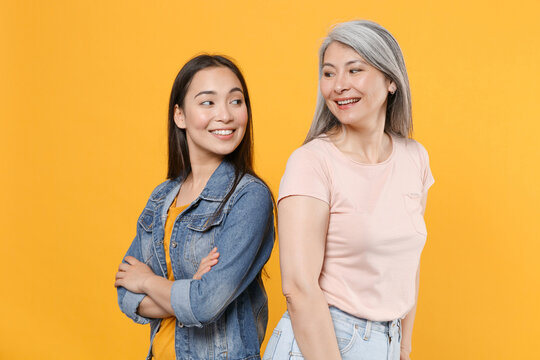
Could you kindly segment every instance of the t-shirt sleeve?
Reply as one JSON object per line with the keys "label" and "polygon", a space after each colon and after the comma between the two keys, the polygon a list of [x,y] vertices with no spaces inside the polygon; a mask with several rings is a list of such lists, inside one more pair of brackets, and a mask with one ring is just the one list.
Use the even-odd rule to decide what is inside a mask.
{"label": "t-shirt sleeve", "polygon": [[420,148],[420,154],[422,167],[422,171],[423,193],[427,192],[430,187],[434,184],[434,180],[430,167],[429,160],[429,156],[426,149],[420,144],[418,142],[418,144]]}
{"label": "t-shirt sleeve", "polygon": [[330,204],[330,190],[328,174],[323,165],[323,159],[315,153],[303,147],[302,147],[293,152],[287,163],[285,172],[281,180],[279,191],[278,202],[286,197],[297,195],[309,196],[323,201]]}

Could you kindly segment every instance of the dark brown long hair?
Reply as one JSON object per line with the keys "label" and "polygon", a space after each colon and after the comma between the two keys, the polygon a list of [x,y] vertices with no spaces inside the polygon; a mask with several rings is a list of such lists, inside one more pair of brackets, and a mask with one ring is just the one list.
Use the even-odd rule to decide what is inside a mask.
{"label": "dark brown long hair", "polygon": [[224,205],[230,197],[244,174],[250,174],[260,179],[253,170],[253,146],[252,113],[250,99],[245,79],[237,66],[229,59],[224,56],[203,54],[193,58],[184,65],[176,77],[171,92],[168,115],[168,179],[175,179],[180,176],[185,180],[191,172],[188,143],[186,137],[186,130],[178,127],[174,120],[175,105],[183,109],[185,97],[192,80],[196,73],[204,69],[214,67],[224,67],[230,69],[236,76],[241,84],[248,115],[248,119],[244,136],[237,148],[231,153],[225,156],[224,160],[229,162],[234,166],[235,174],[233,186],[227,194],[214,215],[214,217],[219,215]]}

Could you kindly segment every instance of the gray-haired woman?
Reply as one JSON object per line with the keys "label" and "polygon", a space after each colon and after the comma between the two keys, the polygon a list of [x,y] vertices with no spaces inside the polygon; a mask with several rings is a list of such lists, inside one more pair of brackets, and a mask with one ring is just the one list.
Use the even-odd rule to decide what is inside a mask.
{"label": "gray-haired woman", "polygon": [[369,21],[352,21],[336,26],[322,44],[320,52],[320,90],[315,117],[304,144],[291,155],[281,182],[278,203],[280,254],[283,292],[287,300],[288,309],[273,332],[263,359],[409,359],[418,290],[420,256],[427,234],[423,217],[429,188],[433,183],[427,152],[420,144],[412,139],[411,99],[407,74],[401,50],[393,36],[381,26]]}

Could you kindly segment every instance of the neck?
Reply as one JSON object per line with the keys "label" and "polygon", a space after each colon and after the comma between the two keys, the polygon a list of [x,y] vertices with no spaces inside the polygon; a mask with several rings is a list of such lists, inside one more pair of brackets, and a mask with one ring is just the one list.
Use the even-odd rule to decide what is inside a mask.
{"label": "neck", "polygon": [[392,143],[389,135],[384,132],[385,117],[383,116],[375,121],[366,122],[360,126],[344,125],[331,139],[340,150],[359,162],[373,164],[382,162],[388,158],[392,151]]}
{"label": "neck", "polygon": [[209,179],[220,164],[224,157],[215,157],[199,158],[190,154],[191,172],[183,182],[177,197],[177,206],[179,206],[190,203],[196,199],[205,187]]}
{"label": "neck", "polygon": [[190,184],[193,188],[199,188],[202,190],[211,176],[220,164],[224,157],[217,158],[215,157],[211,158],[203,159],[194,158],[190,156],[191,168],[191,172],[186,180],[189,180]]}

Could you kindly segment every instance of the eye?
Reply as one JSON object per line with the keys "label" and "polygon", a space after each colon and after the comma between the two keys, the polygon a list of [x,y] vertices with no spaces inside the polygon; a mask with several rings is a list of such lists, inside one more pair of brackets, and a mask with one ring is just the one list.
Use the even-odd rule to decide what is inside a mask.
{"label": "eye", "polygon": [[356,68],[352,68],[354,69],[350,69],[350,73],[353,74],[354,74],[358,73],[362,71],[362,69]]}
{"label": "eye", "polygon": [[244,102],[243,101],[242,99],[234,99],[236,100],[232,100],[231,103],[232,104],[236,105],[240,105]]}
{"label": "eye", "polygon": [[210,106],[214,104],[213,101],[209,100],[207,100],[202,102],[201,101],[200,105]]}
{"label": "eye", "polygon": [[335,75],[331,72],[325,71],[327,72],[323,72],[323,76],[329,78],[329,77],[333,77]]}

